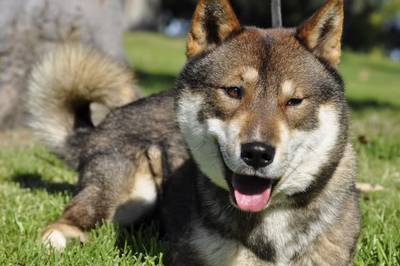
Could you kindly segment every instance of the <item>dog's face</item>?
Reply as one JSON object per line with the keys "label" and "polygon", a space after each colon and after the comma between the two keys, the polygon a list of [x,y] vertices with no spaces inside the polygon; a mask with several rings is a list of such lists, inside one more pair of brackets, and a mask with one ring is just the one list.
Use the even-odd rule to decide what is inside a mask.
{"label": "dog's face", "polygon": [[322,166],[328,163],[338,143],[343,142],[343,136],[346,129],[343,85],[334,68],[338,63],[340,56],[340,43],[343,15],[343,2],[338,0],[329,1],[314,16],[298,29],[281,29],[267,30],[240,27],[228,1],[204,0],[199,3],[193,20],[192,29],[188,39],[188,54],[189,60],[178,81],[180,92],[177,111],[179,124],[193,156],[203,173],[216,185],[229,191],[232,203],[243,211],[258,212],[266,208],[274,195],[284,195],[288,196],[305,191],[316,179]]}

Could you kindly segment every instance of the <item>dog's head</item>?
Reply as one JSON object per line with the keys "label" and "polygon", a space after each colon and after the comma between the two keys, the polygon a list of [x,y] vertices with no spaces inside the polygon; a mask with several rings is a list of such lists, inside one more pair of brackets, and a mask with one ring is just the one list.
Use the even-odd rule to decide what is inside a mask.
{"label": "dog's head", "polygon": [[233,204],[244,211],[258,212],[266,208],[274,195],[290,196],[305,191],[318,179],[322,166],[328,164],[346,141],[346,108],[342,81],[335,69],[340,60],[343,22],[343,0],[330,0],[307,21],[296,29],[262,29],[251,27],[241,27],[228,0],[200,0],[195,13],[187,43],[188,61],[178,80],[179,95],[177,113],[181,130],[194,158],[202,172],[216,185],[229,191]]}

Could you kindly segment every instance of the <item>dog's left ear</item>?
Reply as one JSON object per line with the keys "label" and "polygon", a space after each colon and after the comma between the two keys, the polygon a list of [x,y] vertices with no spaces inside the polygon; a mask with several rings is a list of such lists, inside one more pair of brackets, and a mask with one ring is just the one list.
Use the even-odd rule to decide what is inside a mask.
{"label": "dog's left ear", "polygon": [[234,12],[229,0],[200,0],[197,6],[194,16],[193,16],[191,29],[188,35],[187,42],[187,51],[186,53],[188,58],[192,57],[219,45],[235,32],[239,31],[241,27],[239,22]]}
{"label": "dog's left ear", "polygon": [[316,13],[301,26],[297,29],[297,36],[305,45],[309,49],[318,57],[326,61],[335,67],[340,63],[341,53],[341,41],[343,30],[344,11],[343,10],[343,0],[328,0]]}

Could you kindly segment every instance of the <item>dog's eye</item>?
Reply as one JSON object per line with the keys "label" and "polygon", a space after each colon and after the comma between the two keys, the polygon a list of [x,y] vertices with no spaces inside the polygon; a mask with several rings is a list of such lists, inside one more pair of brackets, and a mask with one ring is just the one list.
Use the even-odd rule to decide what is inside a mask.
{"label": "dog's eye", "polygon": [[228,88],[224,88],[226,94],[230,97],[236,99],[241,99],[243,96],[243,89],[240,87],[226,87]]}
{"label": "dog's eye", "polygon": [[293,98],[289,100],[286,104],[288,106],[296,106],[300,105],[303,101],[303,99],[297,98]]}

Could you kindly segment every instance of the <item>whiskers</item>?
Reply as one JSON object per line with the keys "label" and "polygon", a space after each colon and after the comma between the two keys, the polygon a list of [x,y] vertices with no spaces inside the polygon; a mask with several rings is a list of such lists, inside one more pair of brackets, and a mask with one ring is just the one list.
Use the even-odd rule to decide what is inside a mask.
{"label": "whiskers", "polygon": [[[296,160],[297,157],[303,156],[309,152],[316,152],[315,148],[309,144],[305,144],[303,145],[299,145],[297,149],[294,152],[295,155],[293,159],[292,158],[292,162]],[[287,171],[288,172],[289,170],[289,174],[286,174],[284,175],[288,177],[298,172],[298,170],[302,165],[304,161],[304,158],[301,158],[296,164],[291,166],[289,162],[289,165]]]}

